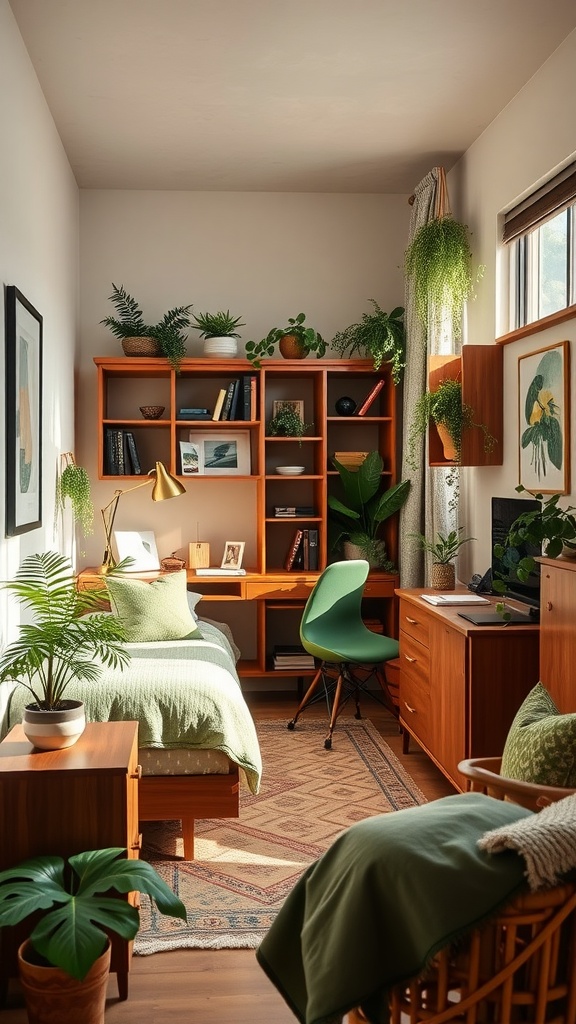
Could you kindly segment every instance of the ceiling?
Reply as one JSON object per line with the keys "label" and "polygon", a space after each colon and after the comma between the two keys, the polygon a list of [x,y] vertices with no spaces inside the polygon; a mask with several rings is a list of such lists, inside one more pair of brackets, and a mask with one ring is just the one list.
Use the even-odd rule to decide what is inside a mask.
{"label": "ceiling", "polygon": [[576,25],[575,0],[421,0],[9,0],[80,188],[386,193],[409,193],[433,165],[449,169]]}

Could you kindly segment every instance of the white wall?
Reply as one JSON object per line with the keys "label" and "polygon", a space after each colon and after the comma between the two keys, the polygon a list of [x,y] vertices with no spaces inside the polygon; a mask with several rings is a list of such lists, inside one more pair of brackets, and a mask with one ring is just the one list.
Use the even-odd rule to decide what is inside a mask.
{"label": "white wall", "polygon": [[[500,243],[503,213],[554,171],[572,160],[576,151],[576,126],[573,114],[573,98],[576,93],[576,32],[573,32],[470,148],[447,178],[454,215],[468,224],[472,232],[475,260],[487,267],[475,302],[469,304],[467,342],[492,345],[495,337],[508,331],[507,310],[507,254]],[[489,527],[491,495],[515,496],[515,486],[520,482],[518,472],[518,357],[561,340],[576,338],[576,319],[504,346],[504,462],[502,467],[463,471],[462,503],[462,522],[468,534],[477,538],[477,543],[466,546],[458,568],[460,579],[468,579],[472,571],[485,571],[491,560]],[[572,492],[560,504],[576,504],[576,447],[575,438],[576,418],[572,415]],[[571,380],[572,408],[576,394],[576,348],[571,344],[572,369]]]}
{"label": "white wall", "polygon": [[[72,449],[74,441],[74,369],[77,334],[78,276],[78,189],[7,0],[0,0],[0,215],[0,278],[3,286],[16,285],[43,317],[44,337],[43,437],[43,520],[41,528],[5,540],[5,465],[0,470],[0,580],[12,577],[24,555],[56,547],[53,527],[56,466],[60,452]],[[17,612],[0,593],[0,643],[10,635],[10,626]],[[0,347],[0,371],[3,391],[5,378],[4,343]],[[0,322],[4,324],[4,287],[0,295]],[[4,421],[2,413],[2,443],[4,438]]]}
{"label": "white wall", "polygon": [[[228,310],[245,320],[239,352],[247,339],[259,340],[274,326],[284,326],[288,318],[305,311],[308,322],[327,339],[372,308],[367,300],[373,296],[388,311],[403,301],[403,255],[407,236],[410,210],[406,196],[310,194],[81,191],[81,358],[78,384],[79,414],[77,448],[93,482],[95,506],[101,509],[114,494],[110,481],[98,483],[96,461],[96,373],[94,355],[122,355],[121,345],[99,321],[114,310],[108,300],[112,283],[121,284],[140,302],[146,320],[154,323],[171,306],[193,303],[195,312]],[[186,557],[188,541],[196,539],[196,522],[200,524],[200,539],[210,542],[219,556],[225,539],[253,536],[253,504],[247,492],[230,509],[206,486],[175,501],[154,505],[145,492],[122,499],[114,527],[121,529],[153,529],[161,558],[177,549]],[[94,536],[86,541],[86,565],[102,562],[103,534],[97,520]],[[190,331],[187,355],[202,355],[202,344],[198,332]],[[244,562],[255,561],[247,548]]]}

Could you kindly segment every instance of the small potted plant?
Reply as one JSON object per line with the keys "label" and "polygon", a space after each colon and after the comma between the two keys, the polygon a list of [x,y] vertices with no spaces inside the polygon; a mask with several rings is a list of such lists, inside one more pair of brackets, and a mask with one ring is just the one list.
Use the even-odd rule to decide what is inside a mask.
{"label": "small potted plant", "polygon": [[267,422],[267,436],[290,437],[298,438],[301,446],[301,439],[305,432],[313,427],[313,424],[308,424],[304,422],[300,414],[291,402],[287,401],[278,403],[276,411],[273,417]]}
{"label": "small potted plant", "polygon": [[395,565],[388,559],[385,541],[379,535],[380,525],[402,507],[409,493],[410,481],[405,480],[388,489],[382,487],[383,458],[378,451],[371,451],[355,472],[351,471],[335,458],[330,459],[340,475],[344,496],[344,502],[334,495],[328,495],[330,537],[329,542],[330,550],[341,551],[345,558],[362,558],[367,560],[372,568],[380,568],[390,572],[395,572]]}
{"label": "small potted plant", "polygon": [[246,356],[257,369],[261,366],[261,358],[273,356],[276,344],[283,358],[292,359],[302,359],[314,351],[318,359],[326,353],[327,345],[323,338],[315,329],[304,325],[306,314],[300,313],[294,318],[288,318],[288,326],[284,328],[273,328],[264,339],[257,343],[251,340],[246,343]]}
{"label": "small potted plant", "polygon": [[475,538],[465,537],[460,536],[465,528],[461,527],[457,530],[452,530],[445,536],[438,532],[434,541],[429,540],[422,534],[418,533],[409,535],[417,540],[422,550],[432,556],[431,581],[431,588],[439,590],[453,590],[455,586],[455,569],[454,560],[462,546]]}
{"label": "small potted plant", "polygon": [[121,339],[124,353],[129,356],[153,356],[164,355],[175,370],[179,372],[181,361],[186,352],[184,332],[190,327],[190,313],[192,305],[174,307],[166,312],[160,321],[153,327],[144,323],[143,314],[136,301],[123,287],[112,284],[112,294],[109,298],[116,310],[117,316],[108,316],[99,322],[109,328],[116,337]]}
{"label": "small potted plant", "polygon": [[186,921],[186,908],[151,865],[145,861],[126,857],[126,849],[108,848],[79,853],[65,861],[58,855],[38,856],[0,873],[0,927],[12,926],[26,920],[34,911],[39,918],[18,951],[19,973],[31,1021],[56,1021],[60,1024],[75,1024],[80,1019],[103,1024],[110,959],[110,932],[130,942],[139,930],[139,911],[126,900],[110,896],[111,889],[120,894],[138,892],[150,895],[160,913]]}
{"label": "small potted plant", "polygon": [[[57,749],[75,743],[85,728],[84,704],[80,701],[65,698],[65,691],[75,678],[96,681],[100,675],[102,666],[123,667],[130,659],[124,645],[124,629],[117,617],[101,611],[101,600],[108,595],[104,587],[80,590],[73,570],[67,559],[55,552],[45,552],[25,557],[13,580],[1,584],[2,588],[13,594],[22,605],[34,615],[33,623],[20,623],[18,639],[6,646],[0,657],[0,683],[8,679],[20,683],[30,692],[33,700],[24,710],[23,729],[32,743],[44,749]],[[45,728],[49,723],[52,727],[50,734],[44,736]]]}
{"label": "small potted plant", "polygon": [[229,310],[225,312],[219,311],[213,314],[207,313],[192,314],[192,327],[198,329],[201,337],[205,339],[204,350],[204,355],[213,356],[235,356],[237,352],[237,340],[240,336],[236,329],[241,326],[245,326],[240,317],[232,317]]}
{"label": "small potted plant", "polygon": [[405,335],[403,318],[404,307],[395,307],[390,314],[385,313],[374,299],[370,299],[375,311],[368,313],[364,313],[359,323],[352,324],[334,336],[331,343],[331,348],[342,356],[348,354],[352,356],[356,353],[361,357],[370,357],[373,361],[373,368],[378,371],[384,361],[390,362],[392,375],[395,385],[400,382],[404,365],[404,347]]}

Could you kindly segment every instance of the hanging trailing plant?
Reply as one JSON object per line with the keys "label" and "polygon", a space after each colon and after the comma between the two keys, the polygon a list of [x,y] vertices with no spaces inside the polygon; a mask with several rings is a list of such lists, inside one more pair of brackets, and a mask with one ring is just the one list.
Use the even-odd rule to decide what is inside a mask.
{"label": "hanging trailing plant", "polygon": [[464,305],[467,300],[474,295],[474,284],[481,279],[485,268],[481,265],[474,274],[468,227],[449,216],[443,216],[432,219],[417,231],[405,253],[405,273],[414,283],[416,313],[428,331],[439,328],[447,317],[451,323],[453,335],[456,339],[461,335]]}
{"label": "hanging trailing plant", "polygon": [[73,453],[65,453],[62,457],[66,464],[57,480],[56,489],[56,504],[58,509],[64,511],[67,498],[70,501],[74,522],[79,524],[85,537],[93,532],[94,507],[91,498],[91,490],[89,477],[85,469],[75,463]]}

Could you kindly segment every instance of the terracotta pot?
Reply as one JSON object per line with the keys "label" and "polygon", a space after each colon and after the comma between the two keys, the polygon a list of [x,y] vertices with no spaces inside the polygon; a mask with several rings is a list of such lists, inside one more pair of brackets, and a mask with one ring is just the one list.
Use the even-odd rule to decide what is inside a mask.
{"label": "terracotta pot", "polygon": [[126,356],[155,357],[162,355],[159,342],[154,337],[138,337],[129,337],[122,339],[122,348]]}
{"label": "terracotta pot", "polygon": [[452,437],[444,424],[440,423],[436,423],[436,428],[442,444],[443,446],[444,456],[447,461],[454,462],[457,460],[457,454]]}
{"label": "terracotta pot", "polygon": [[279,351],[283,358],[288,359],[301,359],[306,358],[308,352],[301,341],[296,337],[292,335],[284,335],[279,342]]}
{"label": "terracotta pot", "polygon": [[455,587],[455,567],[454,563],[433,563],[431,571],[431,585],[432,589],[441,590],[453,590]]}
{"label": "terracotta pot", "polygon": [[34,952],[28,939],[18,948],[18,963],[20,980],[25,998],[29,1024],[93,1024],[104,1024],[106,998],[110,967],[111,949],[109,941],[104,952],[94,963],[82,981],[73,978],[60,968],[29,962],[28,957],[34,958]]}
{"label": "terracotta pot", "polygon": [[83,702],[75,700],[62,701],[63,708],[53,711],[39,710],[35,704],[27,705],[23,711],[22,725],[24,733],[30,742],[37,748],[47,750],[56,750],[71,746],[77,741],[84,731],[86,723],[84,706]]}

